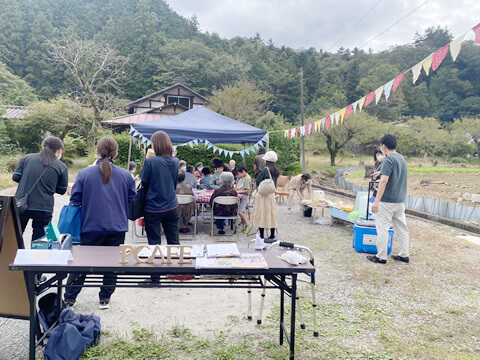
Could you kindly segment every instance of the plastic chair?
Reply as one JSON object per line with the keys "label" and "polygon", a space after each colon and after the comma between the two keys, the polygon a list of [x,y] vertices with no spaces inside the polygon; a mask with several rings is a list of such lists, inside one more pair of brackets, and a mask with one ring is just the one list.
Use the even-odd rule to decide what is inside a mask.
{"label": "plastic chair", "polygon": [[[212,205],[211,228],[211,236],[213,236],[213,230],[214,220],[226,220],[235,221],[235,228],[231,235],[236,234],[237,238],[237,242],[239,237],[238,230],[238,209],[239,201],[238,197],[234,196],[218,196],[213,199]],[[215,215],[215,205],[237,205],[237,210],[235,214],[236,215],[226,216]]]}
{"label": "plastic chair", "polygon": [[277,180],[277,183],[276,190],[275,194],[279,196],[279,204],[283,202],[284,200],[284,196],[288,198],[290,193],[288,187],[288,176],[282,175],[280,175]]}
{"label": "plastic chair", "polygon": [[[297,281],[306,283],[310,285],[312,293],[313,323],[313,331],[314,337],[319,337],[317,318],[317,312],[316,310],[317,304],[315,286],[315,272],[310,274],[305,274],[307,280],[298,277]],[[269,245],[268,248],[279,247],[287,248],[301,252],[310,262],[314,267],[314,259],[312,251],[309,248],[291,243],[285,242],[278,242],[278,241]],[[257,322],[260,326],[262,322],[262,317],[264,302],[266,294],[266,279],[263,279],[262,283],[264,287],[262,291],[260,307]],[[305,329],[306,327],[299,299],[299,292],[297,291],[296,300],[301,329]],[[252,319],[251,302],[251,290],[250,287],[247,291],[248,295],[248,312],[247,317],[250,321]],[[255,240],[251,240],[248,245],[255,243]]]}
{"label": "plastic chair", "polygon": [[195,219],[194,223],[193,238],[185,238],[181,240],[195,240],[197,229],[197,220],[198,216],[196,203],[195,198],[194,196],[190,195],[176,195],[177,197],[177,201],[179,205],[187,205],[191,203],[195,204],[194,205],[194,214]]}

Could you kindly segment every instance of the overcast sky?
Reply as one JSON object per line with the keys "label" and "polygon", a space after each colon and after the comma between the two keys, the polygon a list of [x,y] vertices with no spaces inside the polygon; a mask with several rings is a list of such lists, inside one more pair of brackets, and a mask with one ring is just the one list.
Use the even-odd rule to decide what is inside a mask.
{"label": "overcast sky", "polygon": [[[371,48],[376,52],[386,49],[394,45],[410,43],[417,31],[421,33],[430,26],[447,26],[453,36],[457,37],[480,22],[480,0],[475,0],[167,0],[174,11],[187,18],[196,13],[202,32],[218,33],[222,38],[243,37],[253,37],[258,32],[266,43],[271,38],[276,46],[284,45],[296,49],[313,47],[334,52],[341,46],[348,48],[361,47],[365,50]],[[465,39],[473,38],[473,34]],[[351,30],[358,21],[359,23]]]}

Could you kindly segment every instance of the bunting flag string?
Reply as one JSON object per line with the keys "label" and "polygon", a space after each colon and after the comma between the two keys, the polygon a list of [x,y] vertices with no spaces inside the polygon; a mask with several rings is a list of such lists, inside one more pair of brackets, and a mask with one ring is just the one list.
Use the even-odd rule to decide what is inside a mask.
{"label": "bunting flag string", "polygon": [[[386,102],[390,98],[391,94],[396,92],[406,73],[412,71],[412,76],[413,84],[416,83],[423,69],[426,75],[430,76],[430,69],[436,71],[444,60],[449,51],[454,62],[455,62],[461,49],[462,43],[466,35],[470,30],[468,31],[456,38],[448,44],[444,46],[428,56],[424,59],[385,84],[379,87],[365,96],[334,113],[318,121],[302,126],[285,130],[284,135],[287,138],[309,135],[323,130],[326,131],[332,126],[342,123],[351,116],[352,110],[356,115],[357,107],[360,113],[364,107],[365,108],[370,105],[374,98],[377,105],[384,93]],[[480,23],[471,29],[474,33],[475,37],[475,43],[480,45]]]}

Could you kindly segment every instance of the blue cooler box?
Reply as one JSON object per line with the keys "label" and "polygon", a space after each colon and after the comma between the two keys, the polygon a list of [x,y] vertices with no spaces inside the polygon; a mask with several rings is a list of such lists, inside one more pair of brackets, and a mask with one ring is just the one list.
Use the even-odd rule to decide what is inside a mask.
{"label": "blue cooler box", "polygon": [[[354,232],[354,247],[357,252],[376,254],[377,252],[376,242],[377,238],[377,232],[375,227],[366,227],[355,225],[353,226]],[[389,232],[388,245],[387,252],[388,256],[391,253],[392,249],[393,238],[394,230],[390,228]]]}

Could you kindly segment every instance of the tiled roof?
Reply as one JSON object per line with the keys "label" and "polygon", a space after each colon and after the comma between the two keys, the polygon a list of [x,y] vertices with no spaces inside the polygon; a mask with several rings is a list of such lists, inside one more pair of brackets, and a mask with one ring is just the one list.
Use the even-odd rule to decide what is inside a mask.
{"label": "tiled roof", "polygon": [[23,106],[13,106],[6,105],[2,106],[6,111],[6,112],[2,117],[2,118],[11,119],[23,119],[24,116],[27,110],[27,108]]}

